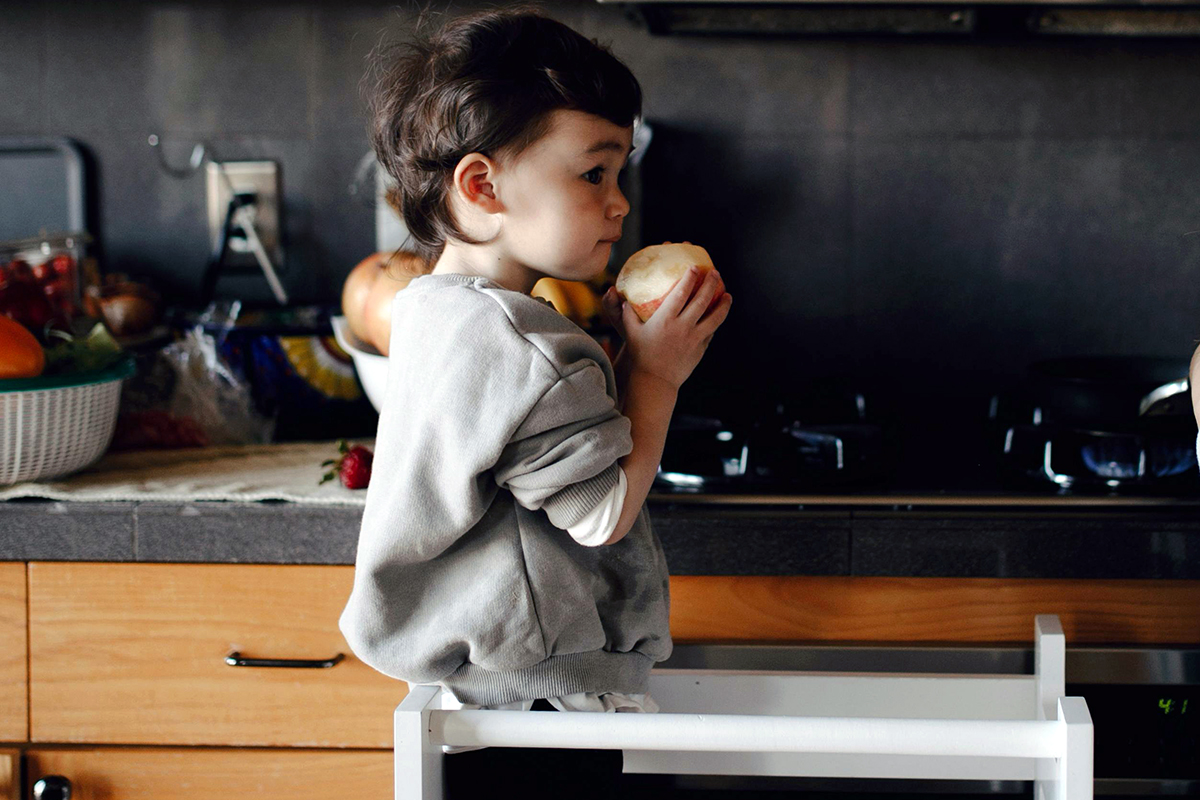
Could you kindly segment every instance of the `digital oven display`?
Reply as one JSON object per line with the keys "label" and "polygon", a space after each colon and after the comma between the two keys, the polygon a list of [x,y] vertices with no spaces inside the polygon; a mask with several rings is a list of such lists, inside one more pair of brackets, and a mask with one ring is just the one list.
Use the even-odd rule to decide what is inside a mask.
{"label": "digital oven display", "polygon": [[1200,779],[1200,765],[1197,758],[1197,743],[1200,738],[1200,685],[1066,684],[1066,696],[1084,696],[1093,721],[1094,735],[1094,778],[1139,778]]}

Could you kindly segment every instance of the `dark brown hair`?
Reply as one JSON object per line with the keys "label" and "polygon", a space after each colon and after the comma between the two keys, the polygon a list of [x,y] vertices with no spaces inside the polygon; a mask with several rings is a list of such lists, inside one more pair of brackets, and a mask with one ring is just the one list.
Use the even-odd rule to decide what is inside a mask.
{"label": "dark brown hair", "polygon": [[375,56],[370,97],[370,140],[380,163],[397,184],[386,199],[403,217],[412,239],[412,246],[432,266],[449,238],[477,245],[458,228],[446,199],[454,170],[463,156],[476,151],[491,157],[514,157],[548,131],[550,113],[561,108],[594,114],[622,127],[630,126],[641,111],[642,94],[636,78],[607,48],[528,6],[481,12],[451,20],[431,36],[388,47]]}

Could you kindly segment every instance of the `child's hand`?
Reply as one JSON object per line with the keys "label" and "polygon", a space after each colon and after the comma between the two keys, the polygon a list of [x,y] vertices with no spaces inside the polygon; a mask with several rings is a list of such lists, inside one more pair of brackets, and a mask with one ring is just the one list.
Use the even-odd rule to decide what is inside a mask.
{"label": "child's hand", "polygon": [[622,300],[614,285],[608,289],[601,299],[602,312],[607,322],[617,330],[623,341],[627,338],[622,314]]}
{"label": "child's hand", "polygon": [[[627,301],[621,305],[620,329],[632,360],[632,369],[659,376],[677,388],[688,378],[701,359],[717,329],[727,317],[731,304],[731,295],[726,293],[711,312],[704,314],[715,294],[718,283],[716,270],[710,270],[700,277],[698,268],[692,268],[671,290],[650,319],[643,323]],[[605,306],[610,302],[606,293]]]}

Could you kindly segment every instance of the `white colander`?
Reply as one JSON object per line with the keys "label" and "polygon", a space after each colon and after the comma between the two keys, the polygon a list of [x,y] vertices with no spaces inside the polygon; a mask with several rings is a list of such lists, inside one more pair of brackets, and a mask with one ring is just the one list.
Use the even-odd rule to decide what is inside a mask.
{"label": "white colander", "polygon": [[377,411],[381,410],[386,387],[388,368],[388,359],[371,346],[360,341],[350,329],[346,317],[338,315],[331,318],[331,323],[337,343],[352,359],[359,379],[368,398]]}
{"label": "white colander", "polygon": [[80,470],[98,460],[110,443],[116,425],[120,392],[123,380],[133,374],[135,368],[132,358],[127,358],[104,370],[68,376],[54,376],[0,381],[0,485],[58,477]]}

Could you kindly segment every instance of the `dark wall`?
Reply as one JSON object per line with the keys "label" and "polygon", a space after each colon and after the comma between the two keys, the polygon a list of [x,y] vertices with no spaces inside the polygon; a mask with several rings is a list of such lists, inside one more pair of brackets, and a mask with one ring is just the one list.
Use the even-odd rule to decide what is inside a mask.
{"label": "dark wall", "polygon": [[[612,46],[641,79],[656,139],[647,152],[644,218],[648,239],[692,240],[707,245],[738,302],[685,395],[757,393],[803,387],[815,377],[843,379],[921,402],[955,404],[1039,358],[1082,353],[1147,353],[1188,357],[1200,323],[1200,41],[1107,39],[996,41],[654,37],[619,8],[580,0],[546,5],[560,19]],[[194,296],[207,253],[203,175],[175,180],[159,169],[146,135],[160,133],[171,161],[181,167],[199,139],[223,159],[270,158],[282,163],[290,251],[286,283],[299,300],[334,301],[347,269],[374,248],[373,207],[347,192],[367,145],[358,87],[367,53],[381,38],[403,36],[415,17],[410,5],[256,2],[0,4],[6,43],[0,54],[0,134],[70,135],[91,152],[98,191],[96,227],[106,268],[146,274],[176,298]],[[224,289],[268,297],[262,281],[224,282]]]}

